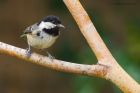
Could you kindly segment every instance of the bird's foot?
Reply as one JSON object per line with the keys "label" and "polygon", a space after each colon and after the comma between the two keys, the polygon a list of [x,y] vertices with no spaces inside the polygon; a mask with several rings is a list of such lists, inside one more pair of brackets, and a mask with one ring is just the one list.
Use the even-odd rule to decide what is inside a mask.
{"label": "bird's foot", "polygon": [[54,56],[52,56],[49,52],[47,52],[49,58],[52,62],[55,58]]}
{"label": "bird's foot", "polygon": [[29,57],[31,56],[31,50],[32,49],[28,48],[26,50],[26,56]]}

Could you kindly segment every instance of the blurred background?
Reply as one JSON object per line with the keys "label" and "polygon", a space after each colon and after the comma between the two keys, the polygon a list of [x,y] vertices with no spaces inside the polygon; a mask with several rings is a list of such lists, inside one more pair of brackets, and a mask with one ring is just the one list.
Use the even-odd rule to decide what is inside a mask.
{"label": "blurred background", "polygon": [[[0,0],[0,41],[19,47],[23,48],[27,48],[26,39],[20,38],[20,36],[25,28],[30,25],[40,20],[47,15],[54,15],[59,16],[63,23],[66,27],[66,31],[62,31],[61,35],[55,44],[50,48],[48,50],[55,58],[72,62],[77,63],[88,64],[92,64],[97,62],[97,60],[80,32],[78,27],[73,18],[64,4],[62,0]],[[140,10],[140,0],[105,0],[107,1],[101,0],[80,0],[84,7],[87,11],[95,26],[97,30],[110,50],[113,55],[119,63],[136,81],[140,83]],[[17,58],[1,54],[0,55],[0,93],[122,93],[115,85],[108,81],[99,78],[93,77],[95,78],[66,73],[54,71],[44,67],[21,60],[17,59]],[[45,51],[43,52],[33,49],[33,51],[37,52],[44,55],[47,55]]]}

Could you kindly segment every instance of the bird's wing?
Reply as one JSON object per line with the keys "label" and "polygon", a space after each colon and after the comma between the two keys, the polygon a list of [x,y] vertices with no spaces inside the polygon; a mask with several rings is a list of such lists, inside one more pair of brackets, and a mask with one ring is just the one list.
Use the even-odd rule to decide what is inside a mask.
{"label": "bird's wing", "polygon": [[39,28],[37,24],[39,23],[34,23],[36,24],[31,25],[28,29],[32,31],[37,30],[39,30]]}
{"label": "bird's wing", "polygon": [[39,23],[36,23],[26,28],[23,33],[20,37],[22,37],[26,36],[27,33],[30,33],[35,30],[39,30],[39,28],[37,24]]}

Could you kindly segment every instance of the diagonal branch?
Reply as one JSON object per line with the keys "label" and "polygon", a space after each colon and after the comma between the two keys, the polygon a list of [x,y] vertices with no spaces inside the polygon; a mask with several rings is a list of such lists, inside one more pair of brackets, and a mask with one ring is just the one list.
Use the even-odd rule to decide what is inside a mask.
{"label": "diagonal branch", "polygon": [[115,84],[125,93],[140,93],[140,85],[131,77],[127,74],[117,62],[112,55],[108,49],[99,35],[96,30],[96,29],[90,19],[88,15],[82,6],[79,0],[63,0],[70,12],[74,18],[79,27],[81,32],[84,36],[92,50],[95,54],[98,60],[98,62],[101,66],[102,65],[106,66],[110,68],[107,72],[107,73],[104,78],[111,81]]}
{"label": "diagonal branch", "polygon": [[88,16],[88,15],[80,3],[79,0],[63,0],[66,5],[70,11],[77,23],[81,31],[91,48],[95,54],[98,60],[98,64],[96,65],[91,65],[79,64],[68,62],[63,61],[54,59],[53,61],[47,57],[34,53],[32,53],[31,57],[27,57],[26,54],[26,50],[24,49],[18,48],[4,43],[0,42],[0,53],[6,54],[8,55],[15,56],[21,59],[26,60],[30,62],[38,64],[46,67],[60,71],[73,73],[78,74],[80,74],[90,76],[97,76],[111,81],[115,84],[125,93],[140,93],[140,85],[131,77],[126,73],[113,57],[101,38],[97,32],[93,24]]}
{"label": "diagonal branch", "polygon": [[80,3],[79,0],[63,0],[70,12],[74,18],[80,29],[80,30],[85,37],[85,38],[93,51],[98,60],[104,59],[106,57],[111,56],[111,54],[104,43],[103,40],[102,40],[97,32],[97,31],[90,19],[88,15]]}
{"label": "diagonal branch", "polygon": [[37,64],[53,69],[60,71],[72,73],[77,74],[85,75],[89,76],[93,76],[104,77],[104,75],[105,75],[107,71],[107,67],[106,66],[98,65],[99,64],[95,65],[91,65],[79,64],[63,61],[55,59],[51,60],[53,59],[50,59],[47,57],[34,53],[32,53],[31,57],[27,57],[26,52],[26,51],[27,50],[23,49],[10,45],[0,42],[0,53],[2,53],[17,57],[24,60],[29,61],[33,63]]}

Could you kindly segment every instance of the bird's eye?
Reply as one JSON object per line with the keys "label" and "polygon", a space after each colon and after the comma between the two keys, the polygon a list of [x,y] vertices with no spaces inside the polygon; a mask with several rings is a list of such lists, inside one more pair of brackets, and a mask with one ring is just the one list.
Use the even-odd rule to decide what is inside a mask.
{"label": "bird's eye", "polygon": [[35,35],[40,36],[40,32],[36,32],[38,33]]}

